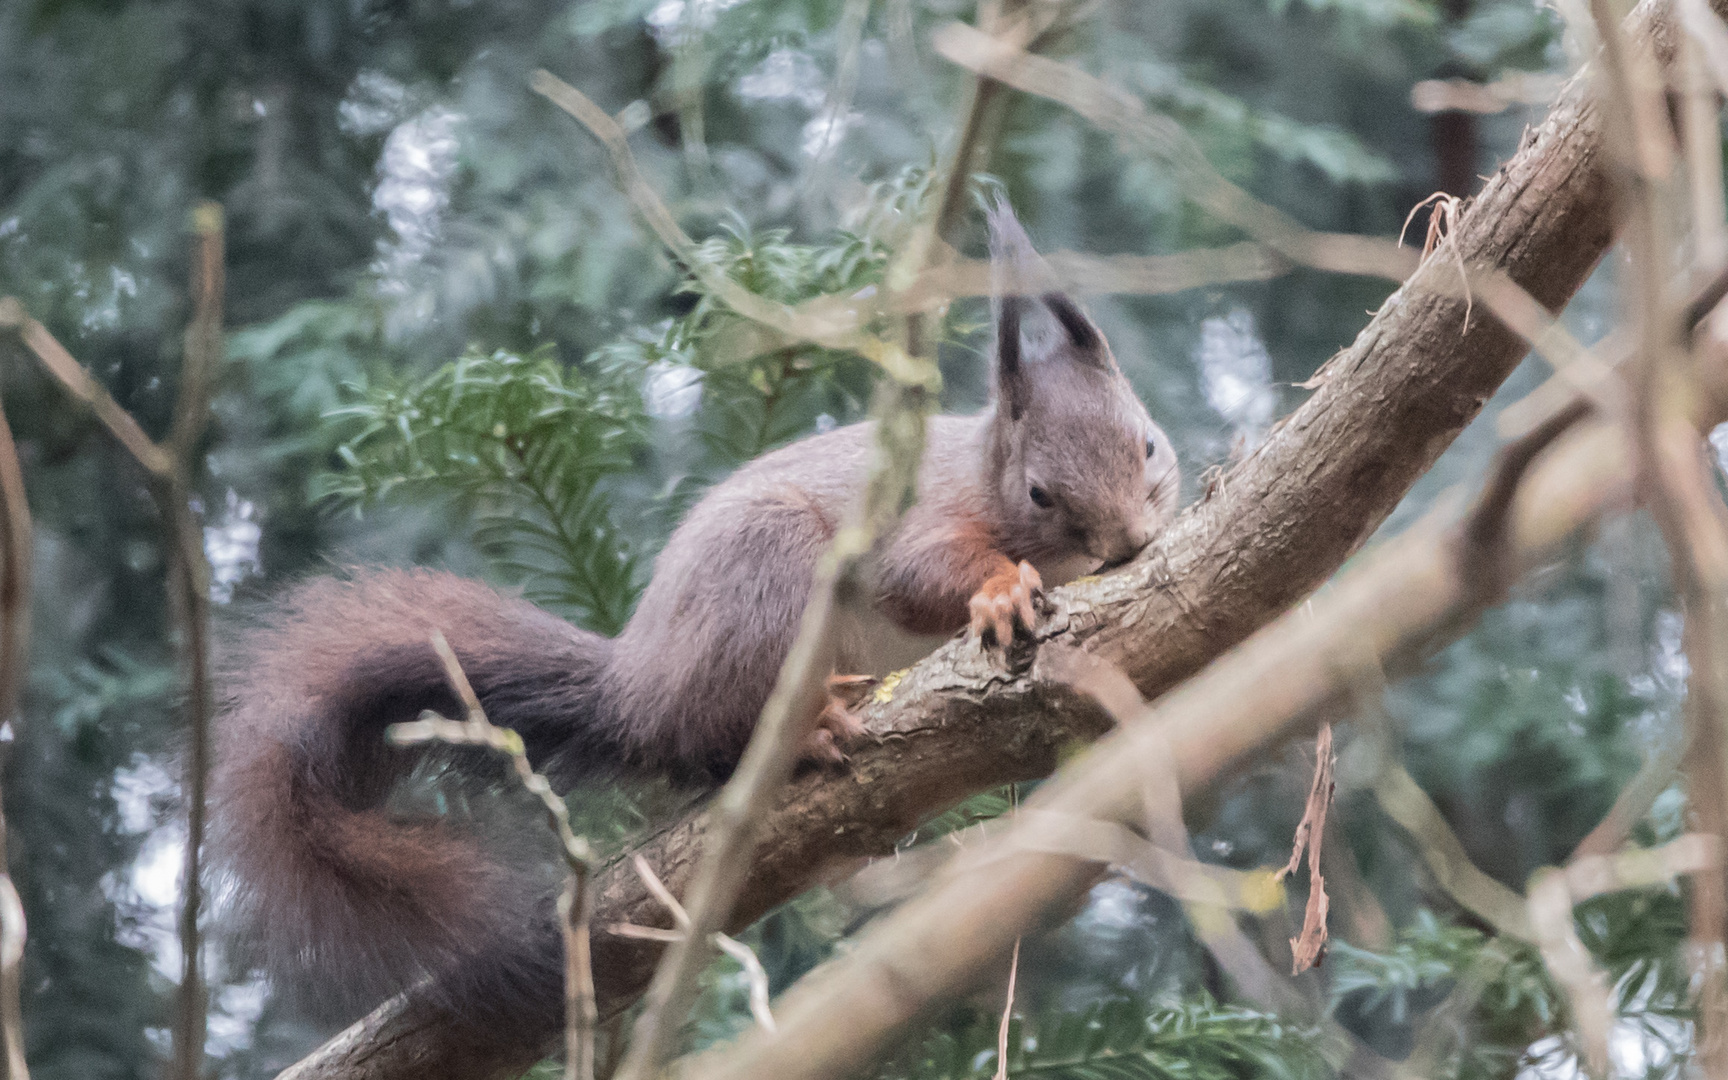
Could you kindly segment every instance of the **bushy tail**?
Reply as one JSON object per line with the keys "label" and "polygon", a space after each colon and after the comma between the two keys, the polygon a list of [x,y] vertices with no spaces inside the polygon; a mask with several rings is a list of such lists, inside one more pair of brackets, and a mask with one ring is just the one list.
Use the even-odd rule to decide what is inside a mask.
{"label": "bushy tail", "polygon": [[[563,783],[629,763],[603,689],[611,642],[475,582],[432,571],[367,571],[345,579],[322,578],[298,586],[224,658],[225,679],[212,788],[212,847],[249,940],[260,945],[269,971],[314,980],[321,998],[351,1006],[431,977],[457,1013],[482,1022],[508,1017],[555,1026],[562,978],[548,880],[435,814],[407,820],[386,812],[386,798],[418,755],[386,744],[383,729],[432,709],[459,719],[458,707],[429,639],[435,629],[446,635],[492,722],[521,733],[538,768]],[[540,823],[519,822],[518,834]]]}

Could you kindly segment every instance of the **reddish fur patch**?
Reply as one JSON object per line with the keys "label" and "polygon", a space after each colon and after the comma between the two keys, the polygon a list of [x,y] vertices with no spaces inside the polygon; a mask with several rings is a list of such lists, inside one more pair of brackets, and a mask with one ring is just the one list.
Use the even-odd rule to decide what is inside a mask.
{"label": "reddish fur patch", "polygon": [[1017,573],[1014,562],[1001,550],[994,530],[979,517],[967,517],[945,523],[914,540],[898,543],[887,552],[879,586],[879,606],[903,631],[921,635],[950,634],[968,626],[970,598],[994,576]]}
{"label": "reddish fur patch", "polygon": [[482,1025],[517,1009],[528,1024],[556,1023],[558,971],[535,953],[546,891],[524,852],[503,851],[443,819],[395,817],[383,805],[395,781],[416,755],[386,745],[383,728],[430,708],[450,713],[455,705],[427,637],[434,626],[445,632],[494,722],[518,729],[541,768],[576,776],[590,760],[614,762],[628,755],[615,721],[593,688],[610,644],[476,582],[428,571],[370,571],[348,580],[320,579],[291,590],[268,623],[240,636],[227,654],[212,792],[213,856],[230,885],[246,941],[274,973],[318,987],[317,1006],[342,1008],[433,975],[446,988],[455,1011]]}

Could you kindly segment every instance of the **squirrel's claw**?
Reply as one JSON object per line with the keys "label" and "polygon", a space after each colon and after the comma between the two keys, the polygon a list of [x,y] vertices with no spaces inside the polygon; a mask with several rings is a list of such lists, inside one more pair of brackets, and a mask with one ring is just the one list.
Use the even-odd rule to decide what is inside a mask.
{"label": "squirrel's claw", "polygon": [[877,685],[878,680],[871,676],[830,674],[827,681],[828,700],[803,746],[802,757],[805,761],[826,765],[843,765],[848,760],[843,748],[864,736],[866,729],[854,711]]}
{"label": "squirrel's claw", "polygon": [[980,639],[990,632],[998,645],[1005,646],[1013,641],[1016,621],[1029,632],[1035,629],[1037,621],[1034,599],[1042,590],[1041,578],[1030,562],[1022,561],[1016,567],[1008,568],[986,580],[969,602],[971,635]]}

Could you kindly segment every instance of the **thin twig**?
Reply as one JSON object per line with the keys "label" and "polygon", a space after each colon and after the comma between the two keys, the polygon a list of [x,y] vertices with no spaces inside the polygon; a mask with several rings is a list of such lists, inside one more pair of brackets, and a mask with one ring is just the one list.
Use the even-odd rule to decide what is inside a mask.
{"label": "thin twig", "polygon": [[147,437],[135,420],[40,323],[30,317],[19,301],[11,297],[0,298],[0,329],[15,329],[23,342],[72,396],[86,403],[121,445],[153,476],[167,478],[173,471],[173,459]]}
{"label": "thin twig", "polygon": [[[1142,790],[1142,828],[1150,842],[1138,839],[1125,826],[1088,819],[1082,834],[1071,827],[1057,834],[1060,843],[1043,848],[1068,854],[1101,856],[1119,871],[1182,902],[1190,927],[1241,994],[1262,1007],[1290,1017],[1315,1012],[1303,994],[1267,960],[1232,915],[1237,910],[1259,914],[1283,908],[1286,896],[1280,878],[1263,870],[1246,872],[1193,861],[1189,836],[1182,814],[1179,785],[1172,769],[1157,767],[1171,758],[1167,748],[1146,756],[1148,774]],[[1065,683],[1103,707],[1117,724],[1128,724],[1143,711],[1146,702],[1122,669],[1089,651],[1047,643],[1041,647],[1034,670],[1035,678]],[[1039,836],[1039,821],[1032,820],[1032,835]],[[1016,847],[1024,850],[1024,836]]]}
{"label": "thin twig", "polygon": [[191,218],[195,235],[191,287],[194,314],[186,332],[180,385],[173,426],[165,450],[173,465],[169,477],[154,480],[152,490],[170,532],[170,606],[180,631],[189,745],[184,784],[187,822],[179,932],[183,964],[174,1039],[177,1074],[184,1080],[196,1080],[202,1073],[207,1007],[201,948],[202,862],[213,706],[210,677],[210,575],[201,528],[192,506],[191,480],[196,450],[208,420],[210,387],[222,353],[222,312],[224,297],[223,215],[220,205],[207,202],[196,207]]}
{"label": "thin twig", "polygon": [[833,348],[850,349],[873,361],[889,375],[904,382],[928,382],[933,378],[934,366],[916,361],[897,346],[859,331],[856,315],[849,308],[831,313],[808,307],[797,310],[748,290],[698,255],[695,242],[687,235],[638,168],[624,132],[617,122],[583,93],[542,69],[533,74],[533,88],[582,123],[609,150],[618,183],[659,239],[716,299],[738,314],[777,331],[792,340],[807,340]]}
{"label": "thin twig", "polygon": [[692,926],[686,939],[669,947],[645,996],[645,1007],[636,1024],[632,1044],[619,1073],[621,1080],[648,1080],[669,1057],[676,1032],[695,997],[698,976],[710,958],[714,933],[722,932],[746,877],[762,819],[793,770],[804,738],[824,705],[823,685],[833,666],[835,627],[840,605],[864,586],[858,578],[862,560],[876,537],[890,529],[906,504],[922,456],[925,385],[888,380],[878,393],[877,441],[882,450],[866,482],[863,504],[841,528],[819,565],[798,631],[737,770],[713,803],[711,831],[688,894]]}
{"label": "thin twig", "polygon": [[671,79],[675,107],[678,115],[681,142],[685,157],[689,183],[693,186],[704,185],[709,179],[710,162],[705,137],[705,113],[703,99],[708,63],[704,28],[700,21],[710,8],[703,3],[685,3],[683,14],[675,30]]}
{"label": "thin twig", "polygon": [[1008,1058],[1009,1040],[1018,969],[1018,964],[1022,941],[1021,937],[1016,937],[1011,957],[1004,1005],[999,1024],[997,1044],[997,1062],[993,1080],[1008,1080]]}
{"label": "thin twig", "polygon": [[29,644],[32,555],[32,521],[16,445],[4,412],[0,412],[0,621],[0,723],[12,726],[12,742],[17,742],[20,706],[26,675]]}
{"label": "thin twig", "polygon": [[1478,591],[1478,603],[1483,608],[1502,601],[1510,584],[1511,570],[1508,560],[1507,535],[1513,501],[1526,474],[1539,455],[1591,412],[1591,404],[1580,397],[1569,402],[1532,428],[1527,434],[1501,448],[1479,499],[1460,531],[1459,573]]}
{"label": "thin twig", "polygon": [[909,500],[923,452],[925,409],[940,378],[933,362],[881,339],[852,329],[845,317],[830,322],[770,301],[747,290],[696,256],[695,247],[638,169],[622,128],[584,94],[543,71],[534,73],[533,87],[585,125],[609,149],[618,181],[661,240],[713,294],[735,312],[787,335],[853,350],[874,361],[890,378],[878,391],[876,439],[881,450],[866,481],[862,503],[844,523],[818,567],[798,631],[738,767],[713,804],[713,828],[689,890],[691,925],[684,939],[669,945],[648,989],[627,1056],[619,1069],[620,1080],[648,1080],[671,1055],[674,1039],[696,995],[698,975],[711,958],[715,934],[722,932],[746,877],[760,822],[792,771],[805,735],[823,706],[823,682],[832,669],[838,608],[865,586],[859,578],[861,561],[877,538],[893,526]]}
{"label": "thin twig", "polygon": [[977,873],[992,863],[1017,853],[1045,853],[1100,864],[1186,904],[1224,911],[1238,910],[1256,914],[1268,913],[1283,905],[1285,893],[1278,876],[1264,870],[1242,870],[1200,862],[1187,855],[1148,841],[1120,822],[1048,809],[1028,809],[1006,821],[980,824],[976,837],[998,841],[992,845],[970,846],[945,866],[944,877]]}
{"label": "thin twig", "polygon": [[[1068,251],[1053,252],[1043,256],[1055,281],[1067,291],[1083,294],[1164,295],[1212,285],[1265,280],[1288,273],[1293,264],[1260,243],[1247,241],[1216,248],[1200,248],[1164,255],[1098,255]],[[906,290],[888,293],[883,307],[896,312],[930,311],[958,298],[990,296],[994,270],[986,259],[968,259],[927,267]],[[1010,287],[1016,282],[1009,276],[1003,286]]]}
{"label": "thin twig", "polygon": [[1658,798],[1673,782],[1686,755],[1687,740],[1682,737],[1667,740],[1651,754],[1632,779],[1625,784],[1607,814],[1572,851],[1568,862],[1594,856],[1612,854],[1626,843],[1634,828],[1647,816]]}
{"label": "thin twig", "polygon": [[806,197],[818,193],[825,184],[829,164],[845,132],[858,80],[859,61],[863,42],[863,31],[871,6],[871,0],[846,0],[836,31],[836,73],[817,119],[824,125],[814,158],[807,168],[804,190]]}
{"label": "thin twig", "polygon": [[1572,1020],[1583,1046],[1584,1064],[1590,1076],[1605,1079],[1608,1068],[1608,1037],[1612,1022],[1612,1007],[1607,979],[1578,936],[1574,923],[1573,904],[1563,873],[1551,870],[1538,872],[1531,880],[1528,907],[1543,961],[1570,1001]]}
{"label": "thin twig", "polygon": [[682,930],[671,930],[659,927],[650,927],[627,923],[612,922],[603,924],[601,928],[607,933],[616,936],[638,940],[651,941],[664,944],[682,940],[685,935]]}
{"label": "thin twig", "polygon": [[[1380,657],[1356,652],[1355,663],[1340,665],[1340,676],[1348,683],[1365,738],[1357,745],[1370,757],[1367,782],[1382,810],[1410,836],[1435,882],[1455,903],[1505,936],[1528,942],[1534,939],[1523,897],[1476,868],[1437,806],[1396,758],[1394,726],[1384,704],[1385,671]],[[1472,581],[1473,551],[1491,553],[1491,572],[1498,581],[1508,581],[1515,561],[1511,534],[1512,492],[1501,495],[1494,492],[1522,482],[1534,454],[1502,452],[1501,461],[1460,535],[1468,538],[1454,557],[1460,585],[1459,617],[1444,626],[1453,633],[1466,626],[1502,586],[1486,589]]]}
{"label": "thin twig", "polygon": [[1692,223],[1691,231],[1695,277],[1706,277],[1728,266],[1728,230],[1725,226],[1721,133],[1717,91],[1709,79],[1700,43],[1688,32],[1680,43],[1677,79],[1682,95],[1681,117],[1683,130],[1682,149],[1687,171]]}
{"label": "thin twig", "polygon": [[1412,836],[1422,857],[1440,886],[1460,905],[1504,935],[1526,941],[1534,940],[1535,935],[1527,919],[1523,898],[1481,871],[1473,864],[1437,807],[1403,767],[1393,764],[1384,769],[1374,789],[1380,805],[1392,819]]}
{"label": "thin twig", "polygon": [[1608,979],[1575,932],[1573,906],[1595,895],[1668,882],[1686,874],[1701,878],[1721,872],[1721,838],[1688,833],[1657,849],[1630,851],[1617,856],[1594,856],[1579,860],[1564,869],[1545,869],[1532,877],[1528,901],[1530,917],[1544,961],[1571,1000],[1573,1017],[1583,1043],[1586,1066],[1593,1077],[1608,1075],[1608,1041],[1613,1013]]}
{"label": "thin twig", "polygon": [[[534,75],[534,89],[582,123],[609,150],[618,184],[662,243],[712,294],[734,312],[772,331],[775,338],[763,348],[804,341],[860,352],[900,379],[916,374],[916,367],[881,340],[859,329],[882,313],[910,314],[935,310],[957,297],[989,295],[990,281],[988,263],[969,261],[924,266],[929,252],[947,250],[931,240],[948,238],[964,207],[964,176],[954,172],[960,160],[978,155],[977,140],[995,81],[982,77],[963,124],[954,164],[944,175],[940,204],[929,229],[914,230],[913,238],[897,256],[886,291],[875,297],[829,295],[788,306],[753,293],[698,257],[695,242],[684,232],[638,168],[623,129],[584,93],[541,70]],[[1293,262],[1260,243],[1158,256],[1091,256],[1059,252],[1049,259],[1059,282],[1081,293],[1114,292],[1154,295],[1231,282],[1261,280],[1287,273]]]}
{"label": "thin twig", "polygon": [[1401,281],[1417,268],[1420,258],[1383,239],[1356,235],[1318,232],[1305,228],[1282,212],[1256,199],[1217,172],[1194,141],[1173,119],[1150,112],[1138,99],[1071,66],[1024,51],[1013,41],[955,21],[937,30],[932,38],[936,52],[954,63],[1019,90],[1062,103],[1100,127],[1126,137],[1160,160],[1182,187],[1185,196],[1220,219],[1241,228],[1293,262],[1325,270],[1378,276]]}
{"label": "thin twig", "polygon": [[770,1006],[768,977],[758,957],[749,947],[724,933],[716,932],[713,941],[721,951],[739,963],[745,974],[749,990],[748,999],[752,1016],[763,1030],[770,1034],[776,1033],[777,1027]]}
{"label": "thin twig", "polygon": [[1680,25],[1701,51],[1700,59],[1719,90],[1728,93],[1728,29],[1705,0],[1679,0],[1676,7]]}
{"label": "thin twig", "polygon": [[561,930],[565,948],[565,1020],[566,1080],[591,1080],[595,1075],[595,1033],[598,1020],[592,966],[590,929],[593,904],[593,891],[586,871],[569,873],[558,903]]}
{"label": "thin twig", "polygon": [[[29,638],[32,553],[32,524],[20,464],[9,424],[0,409],[0,722],[11,730],[7,750],[17,745],[21,732],[20,701],[26,676]],[[26,931],[25,913],[9,873],[7,821],[0,811],[0,1036],[3,1040],[7,1080],[28,1080],[20,990]],[[0,756],[0,766],[10,765],[11,753]]]}
{"label": "thin twig", "polygon": [[[622,936],[671,944],[685,940],[692,926],[691,919],[682,904],[665,885],[644,857],[636,853],[631,861],[640,879],[650,892],[670,912],[677,930],[666,930],[622,924],[610,924],[609,930]],[[765,970],[752,949],[726,934],[717,932],[711,938],[718,949],[738,962],[744,971],[749,988],[749,1002],[753,1016],[766,1031],[771,1033],[777,1030],[770,1007],[769,981]]]}
{"label": "thin twig", "polygon": [[[1524,898],[1481,871],[1472,861],[1439,808],[1405,768],[1392,757],[1392,724],[1378,694],[1369,694],[1356,687],[1357,710],[1374,756],[1370,785],[1381,810],[1409,835],[1435,883],[1459,906],[1495,929],[1496,934],[1531,942],[1535,937],[1526,913]],[[1462,610],[1472,610],[1479,601],[1473,598]]]}
{"label": "thin twig", "polygon": [[[1649,507],[1662,532],[1685,611],[1684,647],[1690,662],[1685,709],[1688,748],[1684,761],[1692,814],[1701,832],[1728,837],[1728,659],[1728,514],[1704,459],[1702,442],[1691,422],[1699,392],[1684,361],[1690,314],[1669,290],[1673,252],[1684,232],[1668,211],[1676,201],[1671,134],[1660,85],[1650,85],[1640,49],[1625,40],[1605,0],[1591,0],[1591,10],[1605,55],[1599,77],[1608,145],[1634,274],[1631,296],[1641,339],[1633,386],[1632,435]],[[1728,1076],[1728,991],[1722,946],[1728,934],[1728,884],[1719,872],[1696,875],[1690,899],[1688,947],[1698,988],[1696,1044],[1705,1075]]]}
{"label": "thin twig", "polygon": [[1311,230],[1227,180],[1213,167],[1192,137],[1171,118],[1150,112],[1137,98],[1074,67],[1020,50],[1010,38],[995,37],[957,21],[938,30],[933,41],[938,52],[952,62],[1025,92],[1063,104],[1102,129],[1122,136],[1169,168],[1189,200],[1224,221],[1241,228],[1285,260],[1326,271],[1377,276],[1401,282],[1409,279],[1443,295],[1461,295],[1466,301],[1465,327],[1475,298],[1535,348],[1582,393],[1607,409],[1607,368],[1578,343],[1535,299],[1498,267],[1469,265],[1456,228],[1447,233],[1454,250],[1453,267],[1444,268],[1381,238]]}
{"label": "thin twig", "polygon": [[24,1027],[19,998],[27,928],[24,909],[11,876],[0,873],[0,996],[0,1024],[4,1028],[6,1080],[28,1080],[29,1075],[25,1055]]}
{"label": "thin twig", "polygon": [[490,723],[455,653],[442,633],[434,630],[429,641],[444,667],[446,678],[463,707],[465,720],[458,723],[428,711],[417,721],[391,725],[385,734],[392,743],[405,746],[433,740],[454,744],[483,746],[508,756],[520,784],[541,802],[548,825],[558,838],[568,877],[558,905],[565,950],[565,1006],[566,1080],[594,1080],[594,1036],[597,1020],[590,950],[590,922],[593,900],[591,887],[593,852],[586,839],[576,834],[570,825],[567,807],[529,761],[523,741],[516,732]]}
{"label": "thin twig", "polygon": [[649,891],[656,899],[671,915],[680,934],[688,934],[692,925],[688,912],[677,898],[665,885],[644,857],[638,853],[632,856],[632,864],[637,874]]}
{"label": "thin twig", "polygon": [[223,296],[223,218],[220,206],[206,201],[194,209],[191,222],[195,240],[191,286],[193,316],[186,333],[174,424],[166,446],[152,442],[137,423],[50,333],[11,298],[0,299],[0,328],[12,328],[70,394],[85,403],[148,474],[150,492],[163,522],[169,567],[168,596],[173,620],[179,631],[185,684],[189,752],[184,786],[187,809],[187,835],[178,926],[182,957],[182,975],[176,998],[174,1033],[174,1076],[194,1080],[200,1075],[206,1031],[206,992],[201,970],[202,843],[205,827],[205,789],[210,757],[209,731],[212,703],[209,673],[209,573],[200,526],[191,504],[191,479],[196,447],[208,420],[210,387],[222,354],[221,327]]}

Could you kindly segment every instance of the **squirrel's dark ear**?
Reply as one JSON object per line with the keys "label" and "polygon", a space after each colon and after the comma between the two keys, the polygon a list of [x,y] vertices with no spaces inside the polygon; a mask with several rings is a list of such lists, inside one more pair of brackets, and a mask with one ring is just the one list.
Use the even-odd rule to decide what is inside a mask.
{"label": "squirrel's dark ear", "polygon": [[997,377],[999,402],[1007,407],[1011,420],[1018,421],[1025,411],[1028,390],[1026,373],[1022,361],[1022,347],[1020,327],[1024,297],[1009,295],[1000,300],[997,328]]}
{"label": "squirrel's dark ear", "polygon": [[1100,366],[1108,366],[1108,355],[1102,335],[1090,319],[1071,298],[1060,292],[1047,292],[1040,298],[1063,328],[1072,346],[1085,358],[1093,361]]}

